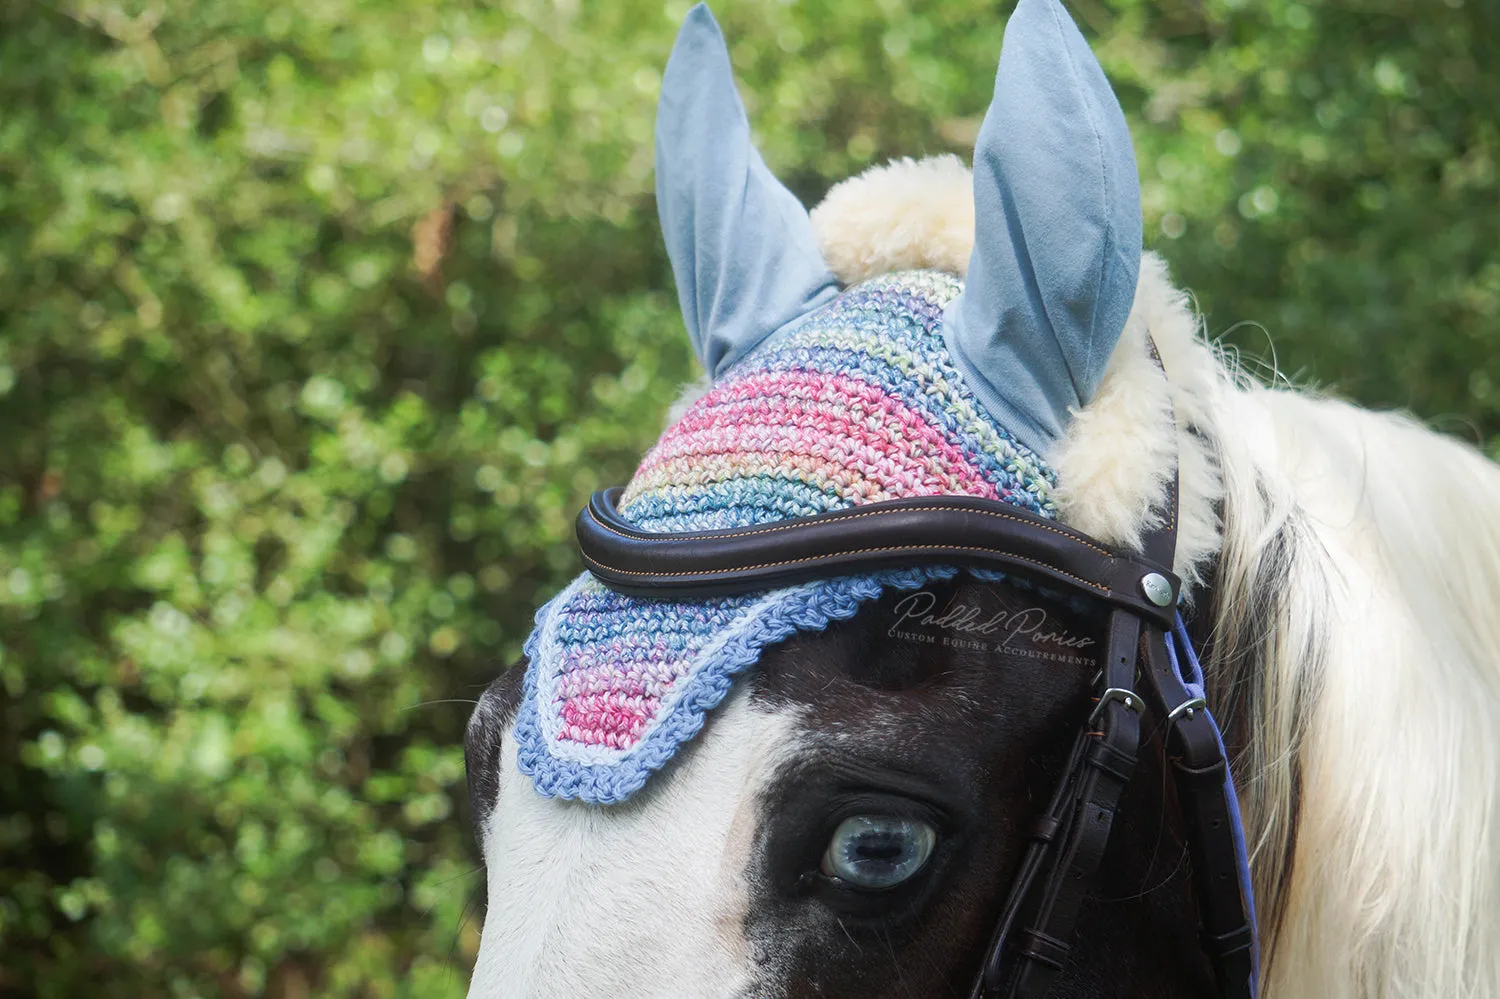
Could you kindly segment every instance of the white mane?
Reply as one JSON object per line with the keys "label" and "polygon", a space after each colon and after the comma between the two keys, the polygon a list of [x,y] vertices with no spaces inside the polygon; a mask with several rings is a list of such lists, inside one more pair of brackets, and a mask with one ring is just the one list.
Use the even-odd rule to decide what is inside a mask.
{"label": "white mane", "polygon": [[[1438,436],[1405,416],[1373,413],[1304,393],[1269,389],[1244,378],[1205,341],[1185,296],[1171,286],[1164,263],[1145,256],[1133,312],[1098,395],[1077,417],[1052,461],[1059,473],[1064,520],[1105,541],[1134,546],[1164,488],[1174,446],[1179,456],[1182,495],[1177,569],[1214,622],[1208,669],[1220,715],[1249,736],[1235,767],[1244,805],[1263,936],[1263,994],[1269,998],[1492,997],[1500,993],[1500,471],[1468,446]],[[828,263],[845,283],[912,266],[966,272],[974,228],[968,171],[953,157],[881,167],[836,186],[812,216]],[[1144,343],[1148,332],[1169,375],[1164,382]]]}

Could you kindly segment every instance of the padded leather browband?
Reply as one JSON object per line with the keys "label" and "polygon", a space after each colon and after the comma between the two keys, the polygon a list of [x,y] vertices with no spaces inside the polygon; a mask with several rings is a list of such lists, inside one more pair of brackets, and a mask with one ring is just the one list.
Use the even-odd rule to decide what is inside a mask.
{"label": "padded leather browband", "polygon": [[[1003,502],[960,496],[941,496],[867,503],[848,510],[751,527],[691,533],[646,533],[630,525],[616,509],[620,488],[597,491],[577,520],[577,538],[587,568],[611,589],[639,595],[693,598],[781,587],[836,576],[923,564],[1016,571],[1050,579],[1074,591],[1085,592],[1169,629],[1175,613],[1181,583],[1169,568],[1138,556],[1117,552],[1063,525]],[[1163,606],[1149,600],[1142,582],[1155,573],[1170,584],[1170,597]]]}

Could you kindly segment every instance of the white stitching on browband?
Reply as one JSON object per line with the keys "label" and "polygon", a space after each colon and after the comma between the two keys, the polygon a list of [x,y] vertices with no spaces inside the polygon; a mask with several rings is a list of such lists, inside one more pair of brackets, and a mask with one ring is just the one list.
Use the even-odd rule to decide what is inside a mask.
{"label": "white stitching on browband", "polygon": [[1033,565],[1105,593],[1114,593],[1112,587],[1072,574],[1040,561],[1008,553],[999,549],[971,546],[905,545],[901,546],[861,549],[837,552],[826,555],[804,557],[723,569],[685,570],[673,572],[619,569],[583,553],[585,562],[614,574],[642,577],[670,577],[709,576],[794,565],[848,555],[876,554],[915,550],[936,550],[942,552],[976,552],[996,555]]}
{"label": "white stitching on browband", "polygon": [[[1117,554],[1090,542],[1073,533],[1045,523],[1037,523],[999,511],[965,507],[941,507],[930,510],[875,510],[845,513],[829,517],[818,523],[829,524],[869,517],[915,512],[946,512],[969,513],[1008,521],[1049,531],[1085,546],[1107,558],[1118,558]],[[807,524],[794,522],[723,534],[715,533],[713,540],[725,540],[795,530]],[[682,542],[697,540],[691,536],[666,535],[641,531],[634,535],[622,533],[590,514],[591,520],[604,530],[628,541],[640,540],[644,538],[663,538]]]}

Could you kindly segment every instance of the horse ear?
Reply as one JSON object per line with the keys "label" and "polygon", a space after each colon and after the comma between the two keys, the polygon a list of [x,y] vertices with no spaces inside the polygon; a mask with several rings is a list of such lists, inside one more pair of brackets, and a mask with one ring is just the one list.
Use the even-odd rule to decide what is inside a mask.
{"label": "horse ear", "polygon": [[705,368],[713,378],[771,333],[836,296],[838,283],[824,262],[805,207],[771,173],[752,144],[748,119],[735,87],[729,56],[721,31],[705,4],[688,12],[664,74],[656,125],[656,192],[659,215],[688,332]]}
{"label": "horse ear", "polygon": [[974,155],[975,243],[963,292],[945,311],[946,342],[978,397],[996,419],[1024,443],[1044,454],[1062,437],[1072,411],[1090,401],[1132,308],[1143,247],[1139,182],[1129,131],[1121,108],[1089,46],[1057,0],[1021,0],[1006,26],[993,98],[980,130]]}

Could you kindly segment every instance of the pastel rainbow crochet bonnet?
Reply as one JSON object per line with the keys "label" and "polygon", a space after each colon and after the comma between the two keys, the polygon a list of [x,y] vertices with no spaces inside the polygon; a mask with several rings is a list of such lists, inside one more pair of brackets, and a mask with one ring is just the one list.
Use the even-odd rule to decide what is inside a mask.
{"label": "pastel rainbow crochet bonnet", "polygon": [[[1053,474],[1046,464],[988,416],[965,384],[943,342],[942,312],[962,286],[951,276],[929,271],[887,276],[858,285],[795,326],[779,331],[733,367],[666,432],[645,458],[623,495],[620,509],[637,527],[654,532],[713,530],[809,516],[879,500],[938,495],[970,495],[1009,502],[1045,516],[1053,515]],[[799,630],[816,630],[851,615],[886,586],[913,587],[952,570],[923,569],[839,578],[758,594],[681,602],[619,595],[585,573],[541,611],[526,650],[530,660],[517,728],[521,766],[542,793],[605,803],[624,800],[703,726],[705,715],[727,695],[733,678],[755,662],[761,650]]]}
{"label": "pastel rainbow crochet bonnet", "polygon": [[[643,531],[684,532],[753,526],[888,500],[940,495],[980,496],[1055,517],[1055,475],[1043,457],[1096,386],[1130,309],[1140,257],[1139,196],[1124,118],[1086,44],[1054,0],[1022,0],[1007,27],[993,102],[974,153],[976,240],[966,279],[934,270],[898,271],[844,287],[828,267],[805,209],[769,172],[752,146],[719,28],[702,5],[689,13],[664,76],[657,125],[657,199],[686,325],[713,384],[649,450],[620,500],[620,513]],[[536,614],[515,730],[519,766],[541,794],[610,805],[627,799],[703,728],[706,718],[765,649],[798,631],[818,631],[891,588],[914,588],[957,571],[947,567],[913,567],[728,597],[670,600],[619,594],[585,572]],[[1058,59],[1072,62],[1075,72],[1058,83]]]}

